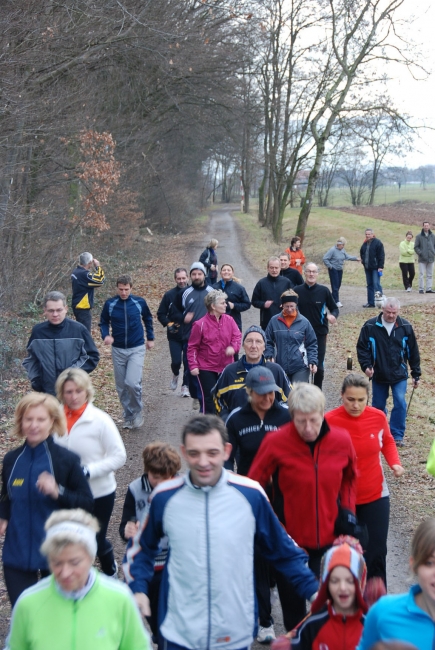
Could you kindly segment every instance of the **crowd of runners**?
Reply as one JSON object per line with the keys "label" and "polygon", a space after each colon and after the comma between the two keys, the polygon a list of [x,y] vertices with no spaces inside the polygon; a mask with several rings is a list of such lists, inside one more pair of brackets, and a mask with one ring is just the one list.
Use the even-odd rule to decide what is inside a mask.
{"label": "crowd of runners", "polygon": [[[326,413],[322,389],[328,330],[339,316],[341,276],[334,267],[348,258],[341,238],[326,256],[333,291],[317,282],[319,267],[305,259],[296,237],[285,252],[268,260],[267,272],[249,297],[231,262],[218,265],[218,241],[213,238],[195,263],[174,269],[175,286],[163,295],[156,317],[167,332],[172,374],[170,389],[191,400],[193,415],[181,428],[181,454],[163,439],[149,442],[143,450],[143,475],[130,478],[118,531],[126,546],[123,567],[124,585],[107,532],[116,496],[115,474],[127,460],[121,433],[109,415],[93,405],[94,391],[90,375],[100,360],[91,332],[94,289],[105,285],[105,272],[91,253],[83,253],[72,275],[74,321],[68,318],[65,295],[51,290],[43,300],[45,320],[32,329],[24,364],[32,389],[16,406],[14,432],[25,443],[4,455],[0,507],[0,533],[4,536],[3,571],[13,611],[8,650],[77,648],[139,650],[158,644],[159,650],[243,650],[255,641],[275,644],[276,649],[327,650],[414,647],[423,650],[435,648],[435,519],[423,522],[414,534],[411,566],[417,582],[406,595],[387,596],[387,543],[390,501],[381,455],[396,479],[404,473],[398,450],[405,442],[408,373],[416,389],[421,375],[418,345],[411,323],[400,316],[397,298],[384,298],[380,313],[363,324],[356,346],[361,372],[348,372],[341,389],[342,406]],[[144,298],[133,294],[132,276],[122,275],[116,279],[116,294],[104,303],[99,322],[103,344],[111,347],[115,384],[123,414],[122,427],[126,432],[144,427],[142,384],[144,356],[154,345],[154,319]],[[279,597],[287,635],[276,638],[271,605]],[[243,312],[259,309],[258,325],[242,328]],[[365,262],[375,250],[372,231],[366,230]],[[389,420],[385,406],[390,390],[394,401]],[[375,275],[366,271],[368,288]],[[148,620],[150,637],[140,615]]]}

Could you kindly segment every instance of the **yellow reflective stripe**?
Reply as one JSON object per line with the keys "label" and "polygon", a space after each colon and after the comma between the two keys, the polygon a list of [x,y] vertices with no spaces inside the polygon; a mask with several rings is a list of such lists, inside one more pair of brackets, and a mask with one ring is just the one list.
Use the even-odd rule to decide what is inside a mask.
{"label": "yellow reflective stripe", "polygon": [[90,309],[90,304],[88,294],[85,294],[85,295],[75,307],[75,309]]}

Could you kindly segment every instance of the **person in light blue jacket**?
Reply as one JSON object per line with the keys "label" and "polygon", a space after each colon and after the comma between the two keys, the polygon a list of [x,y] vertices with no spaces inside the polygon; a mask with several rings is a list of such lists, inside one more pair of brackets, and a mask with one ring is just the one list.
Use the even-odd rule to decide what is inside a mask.
{"label": "person in light blue jacket", "polygon": [[262,488],[257,482],[225,470],[223,466],[231,451],[225,424],[216,415],[200,415],[191,419],[183,428],[181,449],[189,470],[187,474],[162,483],[153,492],[148,516],[127,550],[123,565],[125,578],[134,594],[143,615],[149,616],[149,585],[154,573],[154,558],[158,552],[161,536],[168,535],[169,551],[163,574],[158,612],[159,622],[159,647],[168,650],[197,649],[220,650],[241,650],[250,647],[258,628],[258,610],[255,595],[254,562],[254,548],[293,584],[301,596],[311,601],[318,588],[317,580],[307,565],[307,553],[295,544],[278,520]]}
{"label": "person in light blue jacket", "polygon": [[412,549],[411,565],[417,581],[406,594],[384,596],[370,609],[366,619],[363,634],[357,650],[370,650],[375,643],[381,641],[400,641],[413,644],[418,650],[433,650],[435,646],[435,519],[431,518],[421,523],[415,532],[412,542]]}
{"label": "person in light blue jacket", "polygon": [[337,243],[326,252],[323,258],[323,262],[327,267],[331,285],[331,289],[332,295],[338,307],[342,307],[342,304],[339,300],[339,290],[341,286],[343,273],[343,268],[345,260],[354,261],[360,261],[359,257],[348,255],[344,248],[346,244],[346,240],[343,236],[337,239]]}

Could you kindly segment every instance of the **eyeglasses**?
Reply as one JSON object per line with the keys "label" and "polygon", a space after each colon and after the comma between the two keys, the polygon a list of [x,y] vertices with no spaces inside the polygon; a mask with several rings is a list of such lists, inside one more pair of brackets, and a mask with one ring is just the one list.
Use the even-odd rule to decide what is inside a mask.
{"label": "eyeglasses", "polygon": [[316,274],[319,272],[316,270],[306,270],[305,272],[308,274]]}

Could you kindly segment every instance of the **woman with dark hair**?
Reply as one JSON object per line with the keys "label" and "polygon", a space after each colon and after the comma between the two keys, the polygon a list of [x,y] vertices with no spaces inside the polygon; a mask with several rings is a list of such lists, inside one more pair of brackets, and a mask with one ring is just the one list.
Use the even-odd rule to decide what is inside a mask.
{"label": "woman with dark hair", "polygon": [[408,593],[384,596],[370,609],[366,619],[363,634],[357,650],[371,650],[377,642],[391,640],[413,644],[417,650],[433,650],[435,642],[435,538],[435,519],[431,518],[421,523],[414,534],[411,546],[411,567],[417,582],[413,585]]}
{"label": "woman with dark hair", "polygon": [[211,392],[217,381],[219,375],[225,367],[234,361],[234,355],[240,350],[241,334],[233,318],[225,313],[227,305],[226,300],[227,296],[224,292],[217,290],[212,290],[206,296],[204,301],[208,312],[205,316],[194,322],[189,339],[187,350],[187,357],[191,375],[198,377],[201,393],[202,413],[215,413],[213,398]]}
{"label": "woman with dark hair", "polygon": [[304,254],[301,249],[301,238],[297,236],[291,238],[290,247],[284,251],[289,254],[290,260],[289,267],[297,269],[302,275],[303,269],[303,265],[305,264],[306,258]]}
{"label": "woman with dark hair", "polygon": [[218,240],[213,238],[212,238],[206,248],[202,253],[199,260],[204,266],[206,270],[206,277],[209,285],[211,285],[217,281],[218,277],[218,262],[216,252],[218,245]]}
{"label": "woman with dark hair", "polygon": [[401,465],[395,442],[392,436],[385,413],[378,409],[368,406],[369,381],[368,377],[352,373],[344,379],[341,391],[343,405],[326,414],[325,418],[329,425],[345,429],[349,432],[357,455],[356,514],[360,524],[366,524],[368,530],[369,540],[365,553],[365,559],[367,564],[368,578],[379,577],[386,583],[386,560],[390,505],[389,492],[381,462],[381,452],[396,477],[400,477],[405,472]]}
{"label": "woman with dark hair", "polygon": [[413,236],[412,231],[407,231],[405,238],[399,245],[399,250],[400,254],[399,259],[399,264],[402,274],[403,283],[406,291],[411,293],[412,289],[412,283],[415,276],[415,258]]}
{"label": "woman with dark hair", "polygon": [[231,264],[226,263],[221,266],[220,272],[221,276],[221,280],[213,284],[213,288],[219,290],[224,291],[227,295],[227,308],[226,313],[232,317],[242,332],[242,324],[241,313],[251,308],[250,300],[245,289],[238,278],[234,276],[234,269]]}
{"label": "woman with dark hair", "polygon": [[92,512],[93,498],[77,455],[61,447],[54,442],[52,435],[64,436],[66,429],[65,419],[61,407],[55,397],[47,394],[31,392],[21,399],[15,410],[14,434],[26,440],[23,445],[7,453],[3,461],[0,507],[0,535],[6,534],[3,549],[3,567],[6,586],[12,607],[24,590],[37,583],[39,577],[48,575],[48,563],[39,550],[44,536],[44,525],[48,515],[61,508],[73,508],[80,507]]}

